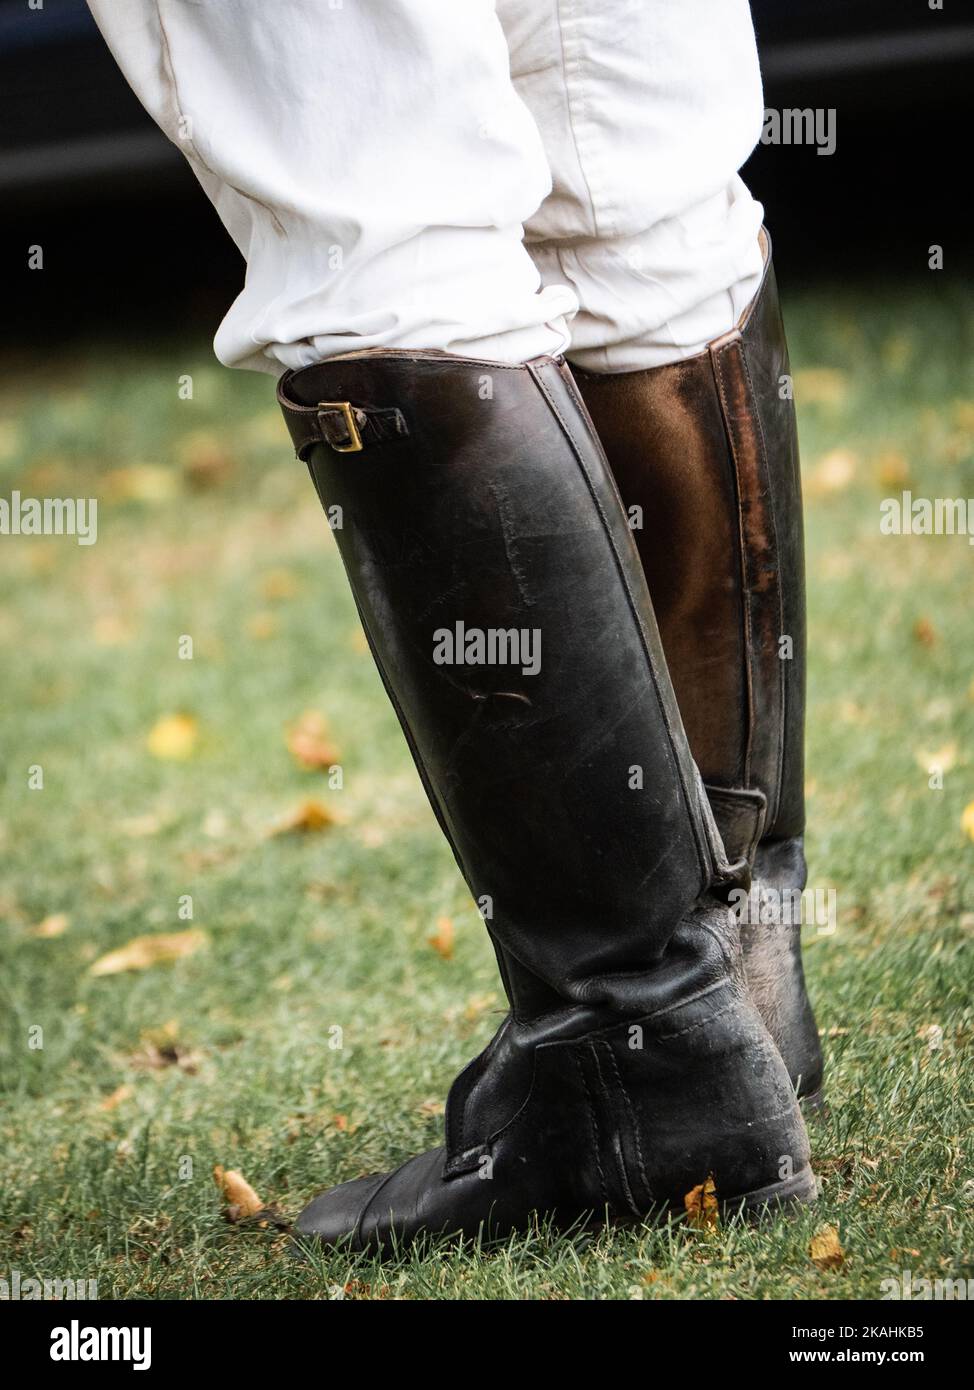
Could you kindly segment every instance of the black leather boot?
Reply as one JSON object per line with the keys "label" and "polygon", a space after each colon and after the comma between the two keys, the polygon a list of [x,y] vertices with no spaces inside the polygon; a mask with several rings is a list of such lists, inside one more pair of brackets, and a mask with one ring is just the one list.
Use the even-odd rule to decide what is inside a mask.
{"label": "black leather boot", "polygon": [[763,283],[738,327],[689,360],[646,371],[613,375],[577,371],[578,385],[596,426],[630,514],[688,740],[705,782],[729,857],[745,857],[754,868],[742,937],[749,986],[800,1094],[812,1108],[822,1105],[822,1055],[802,969],[798,897],[805,886],[803,758],[805,683],[805,605],[801,485],[789,363],[767,235],[762,233],[766,258]]}
{"label": "black leather boot", "polygon": [[685,1194],[712,1175],[723,1207],[754,1209],[814,1195],[807,1140],[786,1070],[745,989],[736,922],[712,891],[732,881],[673,698],[639,561],[615,487],[566,365],[545,357],[519,368],[432,352],[357,353],[284,376],[278,392],[294,443],[326,508],[341,508],[337,540],[368,639],[433,807],[492,937],[512,1011],[486,1050],[463,1071],[449,1092],[444,1145],[387,1174],[357,1179],[316,1197],[296,1222],[299,1235],[383,1250],[423,1233],[504,1236],[544,1213],[565,1224],[584,1216],[636,1220],[657,1209],[681,1208]]}

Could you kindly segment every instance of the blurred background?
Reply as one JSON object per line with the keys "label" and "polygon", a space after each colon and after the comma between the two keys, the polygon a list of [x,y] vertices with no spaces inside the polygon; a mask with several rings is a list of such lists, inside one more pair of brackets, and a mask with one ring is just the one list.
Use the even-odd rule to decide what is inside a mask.
{"label": "blurred background", "polygon": [[[5,256],[5,321],[30,343],[73,334],[144,332],[149,322],[214,328],[241,282],[243,265],[178,152],[156,129],[120,76],[82,0],[44,0],[43,10],[28,10],[27,0],[0,0],[0,197],[12,253]],[[974,70],[974,19],[969,6],[949,0],[938,10],[923,0],[754,0],[752,5],[762,57],[766,107],[838,109],[838,141],[834,155],[821,157],[812,146],[761,146],[743,173],[751,189],[765,202],[784,279],[827,271],[900,275],[924,264],[923,247],[963,230],[966,208],[956,193],[958,170],[969,163],[970,95]],[[32,278],[19,247],[40,242],[48,251],[44,276]],[[950,260],[966,253],[970,237],[956,235]],[[125,324],[116,324],[115,306],[125,301]]]}
{"label": "blurred background", "polygon": [[[83,548],[68,536],[0,537],[0,1165],[0,1270],[99,1278],[101,1297],[320,1297],[315,1271],[221,1220],[213,1165],[241,1171],[263,1200],[292,1215],[316,1190],[438,1143],[448,1081],[495,1030],[503,1001],[483,927],[437,829],[370,660],[332,541],[303,468],[294,461],[267,376],[221,369],[211,354],[212,333],[242,282],[243,264],[189,170],[130,95],[80,0],[0,0],[0,202],[3,208],[0,495],[98,498],[98,543]],[[956,0],[754,0],[769,109],[836,109],[836,152],[805,145],[760,145],[743,174],[767,208],[791,349],[803,458],[809,581],[808,853],[813,890],[837,892],[837,931],[807,931],[807,969],[830,1070],[831,1118],[813,1136],[823,1198],[814,1211],[768,1232],[609,1235],[585,1250],[522,1245],[489,1262],[437,1261],[352,1278],[341,1260],[331,1272],[344,1296],[509,1297],[873,1297],[903,1262],[926,1277],[971,1275],[974,1238],[970,1047],[974,1038],[974,600],[969,537],[881,535],[880,503],[909,489],[918,496],[974,499],[974,297],[969,206],[974,20]],[[810,1235],[822,1224],[836,1229],[845,1252],[825,1271],[808,1258]],[[44,246],[44,271],[28,270],[28,247]],[[943,246],[943,270],[927,268],[933,245]],[[334,1025],[345,1029],[342,1049],[325,1046]]]}

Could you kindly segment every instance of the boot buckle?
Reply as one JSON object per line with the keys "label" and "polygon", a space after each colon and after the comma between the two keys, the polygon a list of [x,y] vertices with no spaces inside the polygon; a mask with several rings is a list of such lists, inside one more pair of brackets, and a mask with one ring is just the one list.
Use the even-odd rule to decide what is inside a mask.
{"label": "boot buckle", "polygon": [[360,451],[364,448],[359,427],[351,403],[347,401],[332,402],[320,401],[317,407],[318,411],[339,411],[342,415],[347,435],[347,443],[336,443],[326,431],[322,430],[330,446],[337,452],[344,453]]}

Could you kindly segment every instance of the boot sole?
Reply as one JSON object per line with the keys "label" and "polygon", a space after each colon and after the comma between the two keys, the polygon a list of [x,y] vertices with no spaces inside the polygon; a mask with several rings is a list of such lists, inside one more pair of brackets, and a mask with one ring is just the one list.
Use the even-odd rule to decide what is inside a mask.
{"label": "boot sole", "polygon": [[811,1167],[807,1165],[790,1178],[734,1198],[721,1200],[719,1206],[722,1215],[729,1216],[740,1214],[749,1220],[760,1220],[764,1217],[773,1216],[786,1209],[814,1202],[818,1196],[818,1184]]}

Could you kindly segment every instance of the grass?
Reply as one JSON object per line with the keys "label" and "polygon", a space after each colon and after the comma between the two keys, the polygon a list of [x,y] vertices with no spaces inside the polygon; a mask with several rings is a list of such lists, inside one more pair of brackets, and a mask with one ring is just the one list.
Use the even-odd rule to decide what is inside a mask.
{"label": "grass", "polygon": [[[974,292],[932,295],[928,284],[887,294],[806,292],[788,297],[807,490],[811,658],[808,746],[811,885],[837,889],[838,931],[808,936],[808,974],[827,1048],[832,1116],[812,1132],[822,1200],[789,1222],[708,1232],[679,1226],[570,1239],[542,1231],[491,1252],[423,1250],[388,1266],[342,1255],[295,1262],[280,1231],[227,1224],[210,1171],[216,1163],[241,1171],[264,1199],[291,1216],[320,1187],[390,1164],[439,1141],[442,1102],[455,1071],[491,1036],[504,1006],[491,951],[427,805],[362,640],[335,549],[303,469],[291,459],[268,379],[220,371],[202,343],[122,356],[96,350],[35,372],[7,370],[0,393],[0,494],[99,496],[99,540],[0,537],[2,654],[2,1149],[0,1275],[97,1278],[101,1298],[873,1298],[903,1268],[925,1277],[974,1277],[974,1186],[971,1167],[972,855],[961,814],[974,797],[972,552],[964,537],[882,537],[878,509],[884,495],[974,496]],[[205,932],[205,947],[173,963],[117,975],[90,974],[95,959],[135,937],[193,929]],[[298,766],[286,748],[285,727],[310,708],[325,712],[345,778],[342,790]],[[159,719],[180,712],[195,721],[196,740],[186,760],[153,758],[146,740]],[[327,803],[338,823],[320,833],[268,836],[267,825],[309,796]],[[810,1239],[827,1224],[838,1229],[845,1261],[823,1270],[810,1259]],[[441,916],[456,928],[452,959],[430,946]],[[943,787],[929,786],[931,760],[944,766]],[[42,766],[44,789],[29,789],[28,768]],[[180,399],[178,378],[189,373],[194,398]],[[183,635],[193,637],[193,660],[178,656]]]}

